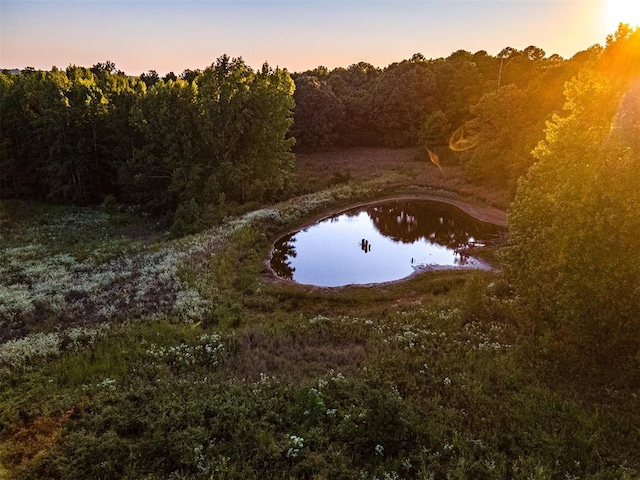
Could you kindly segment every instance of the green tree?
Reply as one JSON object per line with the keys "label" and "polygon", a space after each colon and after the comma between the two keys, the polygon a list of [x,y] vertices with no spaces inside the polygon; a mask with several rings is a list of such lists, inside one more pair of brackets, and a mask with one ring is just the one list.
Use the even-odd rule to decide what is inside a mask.
{"label": "green tree", "polygon": [[234,59],[224,56],[201,74],[196,81],[198,90],[198,103],[206,162],[205,169],[208,175],[206,191],[209,201],[219,197],[221,192],[226,199],[240,203],[275,198],[283,193],[293,171],[293,158],[290,151],[294,141],[286,138],[292,119],[294,83],[286,70],[272,70],[266,63],[258,73],[252,71],[241,58]]}
{"label": "green tree", "polygon": [[468,52],[460,50],[451,54],[448,58],[435,60],[431,63],[437,82],[435,96],[437,103],[436,110],[441,110],[444,114],[453,131],[460,127],[471,117],[469,107],[477,102],[485,92],[489,90],[482,68],[487,69],[487,59],[480,54],[474,56]]}
{"label": "green tree", "polygon": [[146,73],[142,73],[139,78],[140,78],[140,80],[144,82],[147,87],[148,88],[154,85],[160,81],[160,79],[159,75],[156,70],[150,70]]}
{"label": "green tree", "polygon": [[[610,43],[597,67],[585,70],[565,88],[567,116],[556,115],[547,126],[546,137],[534,151],[537,162],[521,184],[509,216],[510,245],[506,254],[505,271],[517,295],[529,313],[534,330],[548,347],[569,365],[607,377],[612,368],[637,366],[640,342],[640,194],[637,186],[640,181],[640,146],[637,141],[640,130],[640,89],[635,78],[628,75],[628,69],[612,70],[609,63]],[[636,55],[631,34],[618,41],[626,43],[628,55]],[[622,55],[625,49],[623,44],[616,44],[616,55]]]}
{"label": "green tree", "polygon": [[173,71],[168,72],[162,79],[165,82],[172,81],[176,81],[177,79],[177,77]]}
{"label": "green tree", "polygon": [[23,190],[21,186],[20,158],[22,149],[18,140],[21,123],[26,123],[22,112],[22,102],[17,99],[18,84],[20,77],[13,78],[12,74],[1,72],[0,77],[0,197],[20,196]]}
{"label": "green tree", "polygon": [[242,171],[247,172],[239,184],[241,188],[242,201],[256,201],[275,200],[287,192],[291,184],[294,167],[294,157],[291,150],[295,140],[286,136],[293,123],[292,113],[294,106],[293,96],[295,85],[288,72],[278,68],[273,70],[266,62],[254,77],[247,106],[250,113],[250,121],[242,138],[241,147],[236,165],[242,165]]}
{"label": "green tree", "polygon": [[434,110],[436,103],[436,78],[429,64],[416,58],[415,60],[403,62],[389,66],[377,80],[372,90],[372,119],[378,130],[385,146],[414,146],[418,144],[420,130],[426,119]]}
{"label": "green tree", "polygon": [[141,136],[139,144],[133,148],[132,156],[120,169],[120,180],[128,200],[142,205],[156,213],[171,213],[186,199],[195,198],[202,187],[196,149],[199,142],[196,125],[198,120],[195,104],[195,87],[182,80],[174,82],[158,82],[137,100],[131,112],[131,123]]}
{"label": "green tree", "polygon": [[46,168],[50,197],[64,200],[83,203],[100,201],[110,190],[109,185],[114,175],[109,169],[104,157],[107,152],[103,145],[105,125],[109,101],[100,87],[93,72],[89,69],[71,66],[65,72],[70,85],[65,93],[66,97],[64,111],[53,113],[64,117],[63,124],[59,125],[63,137],[59,139],[59,149],[56,153],[58,157],[47,162]]}
{"label": "green tree", "polygon": [[47,195],[43,170],[50,152],[58,148],[61,142],[61,114],[66,108],[65,92],[68,87],[66,77],[58,72],[53,76],[41,71],[26,68],[21,74],[11,78],[3,77],[3,85],[0,121],[2,137],[2,154],[0,174],[2,188],[1,195],[11,197],[44,199]]}
{"label": "green tree", "polygon": [[295,79],[295,87],[294,99],[295,103],[294,118],[294,123],[291,130],[291,134],[296,140],[296,150],[314,150],[320,148],[325,148],[336,144],[338,137],[338,125],[343,121],[345,114],[344,106],[327,83],[314,76],[302,75]]}
{"label": "green tree", "polygon": [[530,107],[535,104],[521,89],[512,84],[485,94],[470,110],[475,117],[466,124],[466,128],[473,140],[475,147],[462,153],[462,158],[467,172],[473,181],[487,185],[514,190],[518,179],[524,175],[533,162],[530,152],[542,135],[542,120],[533,115]]}
{"label": "green tree", "polygon": [[131,112],[138,98],[142,97],[146,90],[146,85],[137,78],[127,76],[124,72],[117,70],[113,64],[110,70],[102,69],[95,73],[96,81],[108,102],[106,106],[106,113],[102,120],[99,142],[105,173],[105,188],[109,193],[118,197],[122,196],[122,187],[120,183],[119,174],[126,163],[132,157],[134,147],[141,145],[142,140],[139,132],[130,123]]}
{"label": "green tree", "polygon": [[380,145],[380,135],[373,122],[372,107],[372,89],[376,79],[382,74],[379,69],[366,62],[360,62],[345,68],[338,68],[333,70],[328,81],[330,87],[345,108],[345,113],[343,121],[339,123],[339,143],[346,146],[361,145]]}
{"label": "green tree", "polygon": [[448,142],[452,132],[454,130],[445,113],[440,109],[427,115],[423,123],[420,137],[421,143],[428,147],[436,145],[446,145]]}
{"label": "green tree", "polygon": [[217,59],[216,63],[205,69],[196,80],[198,92],[197,103],[201,120],[200,126],[206,163],[204,167],[208,177],[207,197],[214,199],[221,193],[233,201],[242,202],[246,197],[246,185],[236,183],[240,178],[248,176],[250,172],[241,162],[240,144],[251,119],[251,111],[247,108],[251,85],[253,81],[254,73],[241,58],[231,58],[225,55]]}
{"label": "green tree", "polygon": [[197,70],[186,69],[181,73],[180,78],[186,81],[191,84],[197,78],[201,71]]}

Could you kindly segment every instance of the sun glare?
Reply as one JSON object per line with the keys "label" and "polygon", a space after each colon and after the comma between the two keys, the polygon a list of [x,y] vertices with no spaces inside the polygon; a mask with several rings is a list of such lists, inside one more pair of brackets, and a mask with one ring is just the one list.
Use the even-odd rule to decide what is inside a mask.
{"label": "sun glare", "polygon": [[633,27],[640,26],[640,1],[636,0],[608,0],[606,10],[606,24],[608,32],[612,33],[617,30],[618,25],[621,23],[629,24]]}

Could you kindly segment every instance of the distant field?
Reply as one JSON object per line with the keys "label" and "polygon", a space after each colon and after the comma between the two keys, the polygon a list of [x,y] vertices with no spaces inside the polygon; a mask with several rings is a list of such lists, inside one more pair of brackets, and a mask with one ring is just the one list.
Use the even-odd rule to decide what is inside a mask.
{"label": "distant field", "polygon": [[435,151],[439,155],[442,171],[430,161],[426,151],[414,148],[402,149],[378,148],[355,148],[312,153],[297,154],[297,180],[304,191],[314,191],[332,184],[344,182],[350,180],[358,182],[367,181],[384,181],[389,188],[396,188],[401,191],[413,187],[439,189],[457,193],[464,197],[479,200],[489,205],[505,209],[511,200],[507,193],[472,185],[465,181],[462,167],[456,163],[455,154],[444,147]]}

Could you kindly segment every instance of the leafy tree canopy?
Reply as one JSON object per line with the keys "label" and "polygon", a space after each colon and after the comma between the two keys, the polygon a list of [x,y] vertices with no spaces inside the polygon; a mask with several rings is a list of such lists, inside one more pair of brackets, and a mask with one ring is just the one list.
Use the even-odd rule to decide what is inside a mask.
{"label": "leafy tree canopy", "polygon": [[558,353],[571,358],[571,363],[602,373],[608,368],[631,365],[636,362],[640,345],[640,194],[637,187],[640,183],[640,82],[637,58],[640,30],[621,26],[616,35],[611,38],[599,61],[566,85],[566,116],[555,115],[547,125],[546,138],[535,148],[536,163],[520,186],[510,214],[510,245],[506,258],[506,272],[520,300],[529,309],[532,326]]}

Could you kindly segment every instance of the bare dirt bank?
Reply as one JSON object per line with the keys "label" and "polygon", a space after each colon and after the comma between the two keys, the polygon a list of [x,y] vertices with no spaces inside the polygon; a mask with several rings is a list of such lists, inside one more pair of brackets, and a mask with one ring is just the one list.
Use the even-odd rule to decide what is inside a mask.
{"label": "bare dirt bank", "polygon": [[328,216],[364,206],[373,205],[389,201],[402,200],[421,200],[434,201],[446,203],[457,207],[480,221],[506,227],[507,223],[507,217],[505,212],[496,208],[468,200],[450,197],[446,195],[430,194],[404,194],[387,196],[371,201],[366,201],[357,203],[344,208],[337,209],[334,211],[326,212],[324,216]]}

